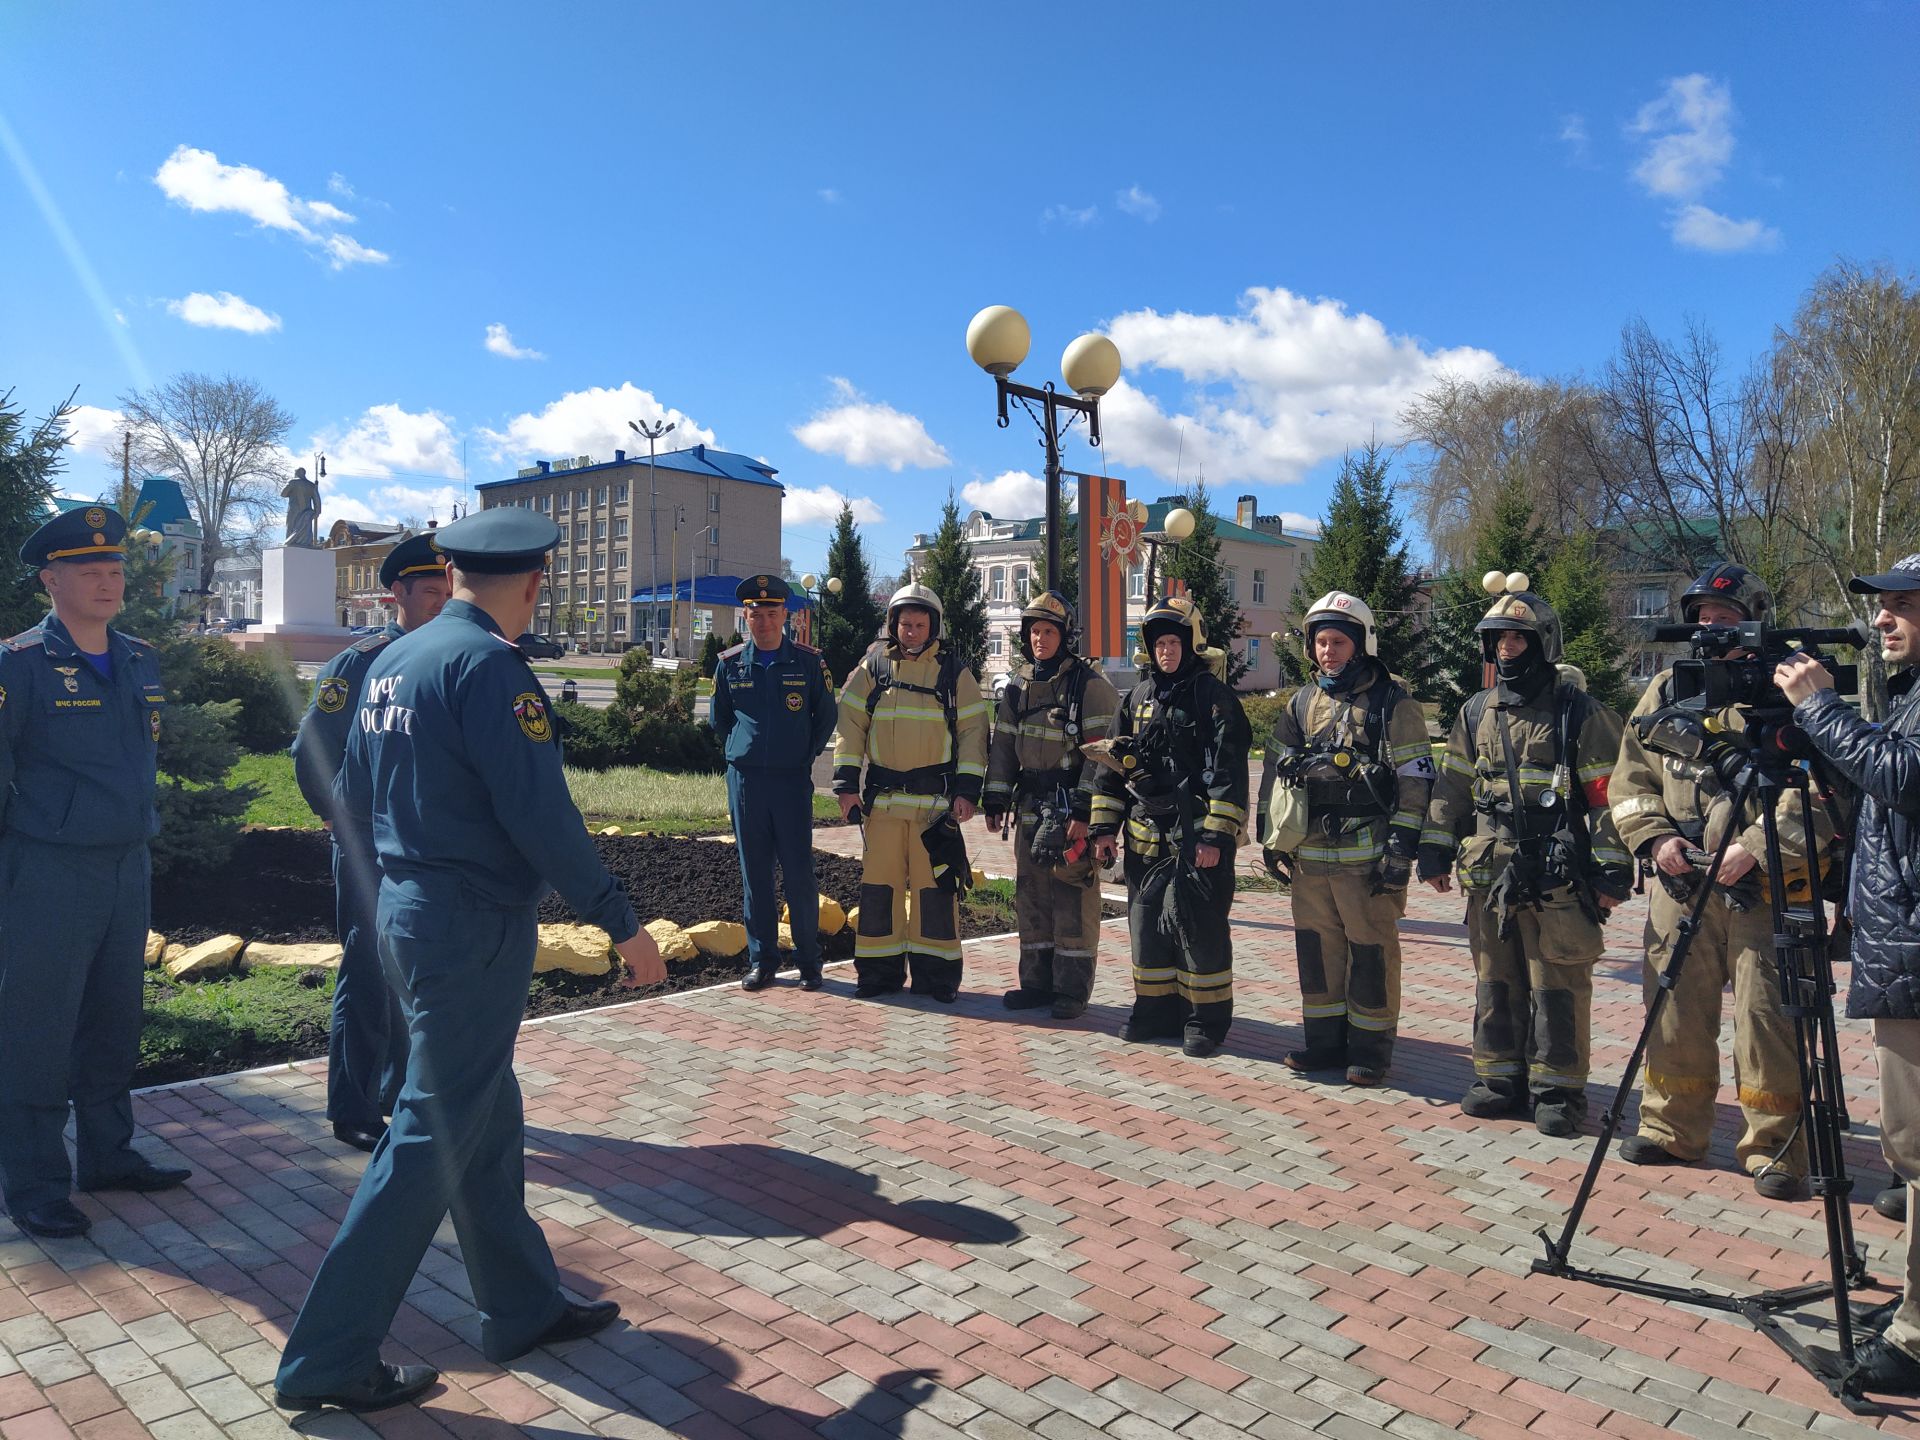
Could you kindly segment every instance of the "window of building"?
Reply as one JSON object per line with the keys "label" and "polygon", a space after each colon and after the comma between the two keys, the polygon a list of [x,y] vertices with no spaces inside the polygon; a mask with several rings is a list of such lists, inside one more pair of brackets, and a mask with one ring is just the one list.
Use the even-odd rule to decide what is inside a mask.
{"label": "window of building", "polygon": [[1669,596],[1665,586],[1655,585],[1642,585],[1636,588],[1631,616],[1640,619],[1651,619],[1666,616],[1669,605]]}
{"label": "window of building", "polygon": [[601,506],[605,506],[608,502],[609,494],[609,488],[604,485],[598,487],[596,494],[596,503]]}
{"label": "window of building", "polygon": [[626,539],[628,535],[628,520],[624,518],[619,518],[614,521],[613,538],[618,539]]}
{"label": "window of building", "polygon": [[[720,530],[717,524],[710,529],[710,545],[717,550],[720,544]],[[715,573],[711,569],[708,573]]]}
{"label": "window of building", "polygon": [[1002,632],[996,630],[991,633],[989,643],[989,652],[992,657],[997,659],[1003,657],[1005,650],[1005,639]]}
{"label": "window of building", "polygon": [[1032,577],[1029,566],[1016,566],[1013,571],[1013,592],[1015,601],[1023,605],[1031,598]]}
{"label": "window of building", "polygon": [[1132,626],[1127,629],[1124,657],[1130,664],[1133,656],[1139,652],[1141,644],[1140,629],[1136,626]]}
{"label": "window of building", "polygon": [[570,509],[571,501],[570,493],[564,491],[559,494],[558,501],[558,507],[561,512],[565,512]]}
{"label": "window of building", "polygon": [[550,494],[539,497],[537,503],[539,508],[545,513],[551,514],[553,509],[553,496]]}
{"label": "window of building", "polygon": [[605,570],[605,556],[603,552],[594,551],[592,555],[592,569],[597,572]]}
{"label": "window of building", "polygon": [[621,482],[614,487],[614,503],[623,504],[627,501],[629,492],[627,483]]}
{"label": "window of building", "polygon": [[[1266,573],[1264,569],[1255,568],[1252,573],[1252,604],[1261,605],[1265,604],[1266,588]],[[1257,654],[1257,640],[1255,646]]]}
{"label": "window of building", "polygon": [[625,612],[616,610],[612,616],[612,632],[616,634],[624,634],[627,627],[627,616]]}
{"label": "window of building", "polygon": [[575,585],[572,588],[574,602],[578,604],[586,602],[587,587],[583,585]]}
{"label": "window of building", "polygon": [[620,571],[627,568],[628,552],[624,550],[614,550],[612,554],[611,566],[613,570]]}
{"label": "window of building", "polygon": [[1129,598],[1136,599],[1145,599],[1146,572],[1144,566],[1135,566],[1130,570],[1128,578],[1128,590]]}
{"label": "window of building", "polygon": [[607,587],[603,584],[593,586],[593,604],[598,605],[604,604],[607,597]]}
{"label": "window of building", "polygon": [[595,521],[595,538],[601,540],[606,539],[608,534],[608,523],[606,519],[602,518]]}
{"label": "window of building", "polygon": [[716,558],[710,556],[705,559],[705,575],[712,576],[717,574],[718,563]]}
{"label": "window of building", "polygon": [[1229,600],[1237,602],[1239,598],[1239,592],[1238,588],[1239,574],[1238,567],[1228,566],[1225,572],[1227,596]]}
{"label": "window of building", "polygon": [[708,495],[708,512],[711,514],[717,514],[720,507],[720,497],[718,491],[711,491]]}
{"label": "window of building", "polygon": [[575,490],[575,502],[576,508],[587,508],[589,501],[589,492],[585,487]]}
{"label": "window of building", "polygon": [[583,521],[575,522],[573,539],[577,542],[584,542],[587,537],[587,522]]}
{"label": "window of building", "polygon": [[1261,640],[1259,636],[1250,636],[1248,640],[1248,661],[1251,669],[1257,672],[1260,662]]}
{"label": "window of building", "polygon": [[1007,573],[1005,567],[995,566],[989,569],[989,599],[994,602],[1003,602],[1006,597],[1006,583]]}

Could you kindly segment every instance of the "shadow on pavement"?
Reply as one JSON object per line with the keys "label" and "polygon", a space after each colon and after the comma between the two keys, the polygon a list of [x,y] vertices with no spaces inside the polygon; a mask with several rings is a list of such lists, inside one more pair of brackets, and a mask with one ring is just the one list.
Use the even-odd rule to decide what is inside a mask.
{"label": "shadow on pavement", "polygon": [[1006,1244],[1024,1233],[1011,1219],[977,1206],[954,1201],[918,1199],[897,1202],[880,1196],[878,1178],[837,1162],[768,1145],[736,1143],[677,1146],[531,1127],[527,1129],[529,1179],[588,1197],[619,1220],[686,1234],[744,1238],[821,1237],[861,1223],[881,1223],[907,1235],[955,1244]]}

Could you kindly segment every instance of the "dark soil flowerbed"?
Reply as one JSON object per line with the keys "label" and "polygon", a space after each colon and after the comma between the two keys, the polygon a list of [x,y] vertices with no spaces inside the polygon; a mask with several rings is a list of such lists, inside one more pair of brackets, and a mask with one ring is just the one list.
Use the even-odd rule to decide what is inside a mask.
{"label": "dark soil flowerbed", "polygon": [[[322,970],[295,977],[264,971],[235,978],[178,985],[157,973],[149,974],[142,1062],[136,1083],[154,1084],[324,1054],[332,977]],[[243,833],[228,863],[208,876],[167,886],[154,895],[152,927],[171,941],[192,944],[224,933],[269,942],[331,941],[336,935],[329,840],[321,830],[256,830]],[[661,917],[682,925],[742,917],[742,888],[735,852],[723,841],[663,836],[595,837],[603,863],[626,884],[643,923]],[[640,990],[623,990],[606,979],[555,972],[536,976],[529,995],[528,1016],[561,1013],[731,981],[745,972],[745,954],[670,962],[665,984]],[[967,939],[1012,929],[1010,886],[1002,881],[962,903],[962,932]],[[816,879],[823,894],[850,908],[859,902],[859,861],[816,850]],[[852,958],[854,935],[847,929],[821,941],[828,962]],[[539,909],[542,923],[567,923],[578,919],[560,897],[550,894]]]}

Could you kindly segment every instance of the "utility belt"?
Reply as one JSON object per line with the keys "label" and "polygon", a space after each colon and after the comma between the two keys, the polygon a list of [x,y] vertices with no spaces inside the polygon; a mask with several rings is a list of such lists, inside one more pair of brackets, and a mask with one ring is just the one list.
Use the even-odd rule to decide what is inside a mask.
{"label": "utility belt", "polygon": [[1023,773],[1016,786],[1016,794],[1021,799],[1052,800],[1062,788],[1070,789],[1077,776],[1074,770],[1065,769],[1051,774],[1043,772],[1035,774]]}
{"label": "utility belt", "polygon": [[946,795],[949,790],[954,769],[950,764],[938,764],[899,770],[869,762],[866,771],[863,800],[870,808],[872,799],[877,793],[888,791],[920,795]]}
{"label": "utility belt", "polygon": [[1568,819],[1561,805],[1526,809],[1517,813],[1506,802],[1486,802],[1477,807],[1488,820],[1491,833],[1499,841],[1514,843],[1549,839],[1568,828]]}

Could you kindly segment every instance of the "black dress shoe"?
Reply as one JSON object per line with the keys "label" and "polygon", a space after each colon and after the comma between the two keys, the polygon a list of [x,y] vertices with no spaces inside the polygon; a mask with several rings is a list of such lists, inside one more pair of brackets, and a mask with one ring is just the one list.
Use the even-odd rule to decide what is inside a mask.
{"label": "black dress shoe", "polygon": [[618,1303],[611,1301],[599,1301],[586,1304],[566,1302],[566,1308],[560,1316],[522,1350],[497,1359],[496,1363],[506,1365],[539,1347],[583,1338],[604,1329],[618,1318],[620,1313]]}
{"label": "black dress shoe", "polygon": [[776,968],[767,964],[757,964],[750,967],[740,983],[742,989],[751,992],[761,990],[772,984],[776,975]]}
{"label": "black dress shoe", "polygon": [[377,1132],[342,1123],[335,1123],[331,1129],[336,1140],[358,1150],[370,1153],[376,1148],[386,1127]]}
{"label": "black dress shoe", "polygon": [[805,969],[801,971],[800,987],[803,991],[814,992],[820,991],[825,983],[822,970],[816,967],[810,970]]}
{"label": "black dress shoe", "polygon": [[382,1362],[361,1382],[330,1393],[311,1395],[295,1395],[275,1388],[275,1403],[283,1409],[301,1411],[334,1408],[357,1412],[373,1411],[412,1401],[432,1387],[439,1379],[439,1370],[427,1365],[400,1366]]}
{"label": "black dress shoe", "polygon": [[1188,1032],[1184,1038],[1182,1048],[1184,1055],[1194,1058],[1208,1058],[1220,1050],[1222,1042],[1199,1032]]}
{"label": "black dress shoe", "polygon": [[162,1167],[143,1161],[138,1167],[122,1175],[79,1185],[79,1189],[86,1192],[104,1192],[121,1191],[141,1193],[157,1192],[176,1187],[186,1182],[193,1175],[191,1169],[180,1167]]}
{"label": "black dress shoe", "polygon": [[1909,1188],[1905,1182],[1897,1181],[1876,1194],[1872,1202],[1874,1211],[1894,1221],[1904,1222],[1907,1215]]}
{"label": "black dress shoe", "polygon": [[1895,1347],[1883,1336],[1860,1347],[1855,1351],[1856,1361],[1855,1374],[1864,1390],[1869,1392],[1911,1396],[1920,1395],[1920,1361]]}
{"label": "black dress shoe", "polygon": [[13,1219],[20,1229],[29,1234],[45,1238],[70,1238],[85,1235],[90,1229],[90,1219],[67,1199],[59,1199],[13,1213]]}

